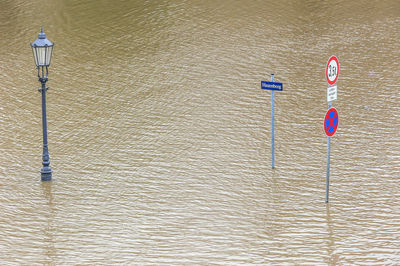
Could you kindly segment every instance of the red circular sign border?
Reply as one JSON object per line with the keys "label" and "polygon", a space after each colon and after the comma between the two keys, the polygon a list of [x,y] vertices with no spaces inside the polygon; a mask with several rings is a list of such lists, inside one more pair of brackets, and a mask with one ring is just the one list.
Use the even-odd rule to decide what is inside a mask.
{"label": "red circular sign border", "polygon": [[[328,61],[326,68],[326,78],[328,82],[330,85],[334,85],[336,82],[339,76],[339,70],[340,70],[338,58],[335,56],[331,56]],[[328,75],[328,69],[329,65],[332,60],[335,60],[337,64],[338,68],[337,70],[337,74],[335,80],[331,81],[329,80]]]}
{"label": "red circular sign border", "polygon": [[[324,123],[324,130],[327,136],[331,137],[332,136],[336,133],[339,123],[339,116],[337,111],[338,110],[333,107],[331,108],[327,111],[327,112],[325,116]],[[334,118],[336,115],[337,117],[337,125],[335,129],[332,133],[329,133],[328,130],[330,128],[326,128],[326,120],[327,120],[329,116],[328,115],[332,110],[335,114]]]}

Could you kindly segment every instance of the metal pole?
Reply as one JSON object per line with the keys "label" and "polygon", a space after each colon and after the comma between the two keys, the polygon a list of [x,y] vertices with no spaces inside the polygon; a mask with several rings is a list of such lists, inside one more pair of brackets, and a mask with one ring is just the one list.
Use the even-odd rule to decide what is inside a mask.
{"label": "metal pole", "polygon": [[327,167],[326,184],[326,203],[328,203],[329,199],[329,184],[330,168],[330,142],[331,139],[328,135],[328,144],[327,161]]}
{"label": "metal pole", "polygon": [[[272,125],[272,169],[276,168],[275,167],[275,146],[274,142],[275,138],[274,133],[274,90],[271,90],[271,107]],[[274,74],[271,74],[271,81],[274,82]]]}
{"label": "metal pole", "polygon": [[[329,199],[329,186],[330,168],[330,149],[331,139],[328,135],[327,159],[327,166],[326,183],[326,203],[328,203]],[[329,102],[329,108],[327,109],[330,109],[332,105],[331,106],[331,102]]]}
{"label": "metal pole", "polygon": [[50,161],[48,149],[47,134],[47,126],[46,105],[46,91],[47,89],[45,84],[46,84],[47,79],[41,79],[42,87],[40,91],[41,91],[42,97],[42,114],[43,136],[43,163],[42,161],[43,166],[41,170],[41,180],[44,181],[50,181],[52,177],[52,170],[49,165],[50,165]]}

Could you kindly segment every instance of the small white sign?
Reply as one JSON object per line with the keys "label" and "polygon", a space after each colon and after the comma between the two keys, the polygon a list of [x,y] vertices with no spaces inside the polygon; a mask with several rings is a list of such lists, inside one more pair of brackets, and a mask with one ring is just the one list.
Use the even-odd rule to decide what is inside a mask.
{"label": "small white sign", "polygon": [[331,86],[327,88],[327,102],[331,102],[335,100],[337,100],[337,85],[333,86]]}

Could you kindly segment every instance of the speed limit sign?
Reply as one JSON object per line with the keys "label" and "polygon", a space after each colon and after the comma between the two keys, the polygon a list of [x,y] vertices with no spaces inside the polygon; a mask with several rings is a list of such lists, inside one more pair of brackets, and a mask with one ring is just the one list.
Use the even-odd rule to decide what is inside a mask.
{"label": "speed limit sign", "polygon": [[339,62],[337,57],[332,55],[328,61],[326,69],[326,76],[327,80],[330,85],[334,85],[336,82],[338,78],[339,74]]}

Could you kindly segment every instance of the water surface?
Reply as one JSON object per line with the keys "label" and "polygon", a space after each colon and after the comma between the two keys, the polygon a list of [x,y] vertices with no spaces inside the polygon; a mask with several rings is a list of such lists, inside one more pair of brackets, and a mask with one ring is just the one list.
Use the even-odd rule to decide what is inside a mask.
{"label": "water surface", "polygon": [[[151,1],[22,1],[1,0],[0,5],[0,157],[0,261],[5,264],[49,264],[53,265],[90,264],[292,264],[365,265],[400,264],[400,133],[400,63],[400,4],[396,1],[253,1]],[[42,142],[41,123],[41,99],[29,42],[36,40],[41,24],[55,48],[49,75],[48,108],[49,148],[54,181],[40,182]],[[327,142],[323,129],[323,119],[327,110],[325,68],[331,54],[339,58],[338,100],[333,103],[340,113],[339,131],[332,137],[330,203],[325,205],[325,185]],[[275,93],[276,170],[271,169],[271,93],[260,89],[260,80],[270,80],[270,73],[275,73],[275,80],[284,83],[284,91]]]}

